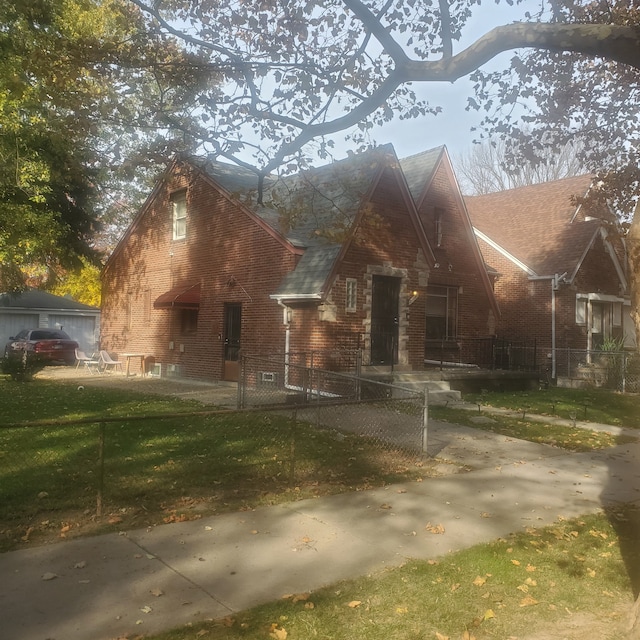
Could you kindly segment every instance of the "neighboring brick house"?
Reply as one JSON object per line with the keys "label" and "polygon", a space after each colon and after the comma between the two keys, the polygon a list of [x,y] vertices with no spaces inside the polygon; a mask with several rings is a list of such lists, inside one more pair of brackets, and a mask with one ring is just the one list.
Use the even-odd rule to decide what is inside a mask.
{"label": "neighboring brick house", "polygon": [[465,197],[465,202],[475,229],[485,261],[497,272],[494,289],[502,313],[497,334],[513,341],[535,341],[538,367],[548,367],[553,378],[561,375],[564,361],[560,350],[573,349],[591,350],[601,348],[606,342],[619,341],[629,347],[635,346],[635,333],[630,315],[630,303],[625,246],[615,217],[610,210],[593,211],[584,204],[577,205],[575,198],[583,198],[593,186],[591,176],[584,175],[480,196]]}
{"label": "neighboring brick house", "polygon": [[[425,326],[435,335],[454,341],[461,328],[471,335],[486,338],[491,332],[497,309],[475,240],[464,225],[456,229],[464,210],[445,149],[424,155],[423,163],[413,159],[424,185],[419,214],[392,147],[387,146],[290,177],[266,180],[261,204],[257,204],[257,179],[251,172],[223,163],[176,161],[164,174],[110,258],[103,273],[102,348],[118,354],[129,352],[152,355],[162,368],[188,377],[236,380],[239,353],[258,354],[361,348],[365,364],[395,365],[408,369],[423,369],[425,356]],[[433,244],[433,211],[444,212],[448,254]]]}

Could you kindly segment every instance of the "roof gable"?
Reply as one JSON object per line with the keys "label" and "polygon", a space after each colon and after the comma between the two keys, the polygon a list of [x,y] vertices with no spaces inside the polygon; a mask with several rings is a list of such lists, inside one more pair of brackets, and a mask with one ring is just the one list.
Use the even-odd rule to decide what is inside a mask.
{"label": "roof gable", "polygon": [[537,276],[549,276],[559,273],[574,273],[603,221],[587,216],[572,198],[585,196],[591,184],[591,176],[583,175],[479,196],[465,196],[465,202],[474,227],[493,243],[495,247],[503,249],[504,255],[513,257]]}

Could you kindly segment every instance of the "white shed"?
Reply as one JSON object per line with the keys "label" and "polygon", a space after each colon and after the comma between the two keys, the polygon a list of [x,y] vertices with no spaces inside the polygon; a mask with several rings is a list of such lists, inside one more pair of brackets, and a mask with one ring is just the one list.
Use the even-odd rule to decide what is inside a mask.
{"label": "white shed", "polygon": [[57,296],[44,291],[33,289],[17,294],[0,294],[0,347],[3,353],[5,344],[22,329],[44,328],[61,329],[80,344],[80,349],[90,354],[98,349],[100,333],[100,308],[94,307],[76,302],[69,298]]}

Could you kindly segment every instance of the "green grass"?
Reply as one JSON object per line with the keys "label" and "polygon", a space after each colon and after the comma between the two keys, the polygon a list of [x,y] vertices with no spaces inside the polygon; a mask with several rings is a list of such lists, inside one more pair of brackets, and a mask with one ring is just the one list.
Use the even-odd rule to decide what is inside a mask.
{"label": "green grass", "polygon": [[[126,418],[201,411],[214,408],[178,399],[91,386],[79,391],[77,386],[40,380],[22,384],[0,379],[0,393],[4,399],[0,409],[0,551],[60,538],[149,525],[363,488],[429,475],[428,465],[420,466],[361,437],[346,434],[338,439],[333,431],[319,430],[291,418],[292,413],[268,413],[230,414],[135,421]],[[49,420],[98,419],[105,416],[117,420],[105,423],[102,433],[99,423],[1,428],[10,423]],[[102,480],[103,517],[96,517],[97,495]],[[99,464],[99,443],[104,436],[104,470]]]}
{"label": "green grass", "polygon": [[433,561],[410,561],[401,567],[358,579],[341,582],[315,592],[278,600],[221,620],[196,624],[154,636],[148,640],[190,640],[204,637],[213,640],[256,640],[273,637],[303,638],[389,640],[421,640],[440,637],[449,638],[503,639],[521,637],[548,624],[562,638],[560,628],[579,613],[590,614],[608,619],[603,629],[593,626],[589,637],[620,640],[623,626],[619,609],[631,602],[631,586],[627,571],[630,562],[638,566],[639,554],[636,544],[640,519],[637,511],[628,510],[623,513],[597,514],[570,521],[561,521],[553,526],[538,530],[533,529],[489,544],[483,544]]}
{"label": "green grass", "polygon": [[[430,415],[435,419],[447,422],[464,425],[479,429],[501,434],[506,436],[559,447],[571,451],[580,452],[603,449],[627,442],[635,441],[635,439],[622,435],[615,435],[605,432],[600,432],[591,430],[522,419],[519,414],[514,416],[504,416],[486,411],[472,411],[438,406],[430,408]],[[479,423],[473,421],[480,416],[488,420]]]}
{"label": "green grass", "polygon": [[489,392],[478,394],[465,394],[464,401],[485,406],[506,408],[525,413],[554,416],[570,420],[588,421],[636,429],[640,429],[640,396],[630,394],[621,394],[605,390],[593,389],[574,389],[550,388],[545,390],[509,393]]}

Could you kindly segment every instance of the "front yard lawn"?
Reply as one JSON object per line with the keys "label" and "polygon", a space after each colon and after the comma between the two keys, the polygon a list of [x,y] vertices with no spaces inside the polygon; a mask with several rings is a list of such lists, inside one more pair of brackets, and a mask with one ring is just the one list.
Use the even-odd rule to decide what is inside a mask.
{"label": "front yard lawn", "polygon": [[[198,412],[215,409],[192,401],[92,386],[78,390],[76,385],[40,380],[22,384],[0,379],[0,395],[4,398],[0,410],[0,551],[56,539],[195,518],[205,515],[351,490],[356,490],[429,475],[434,464],[404,457],[362,437],[319,429],[292,419],[292,412],[226,413],[208,416],[153,417],[160,414]],[[11,423],[40,420],[99,420],[107,416],[114,422],[65,425],[6,427]],[[97,517],[98,490],[102,483],[102,517]],[[104,467],[99,463],[101,438],[104,442]],[[150,420],[138,421],[139,416],[152,416]]]}

